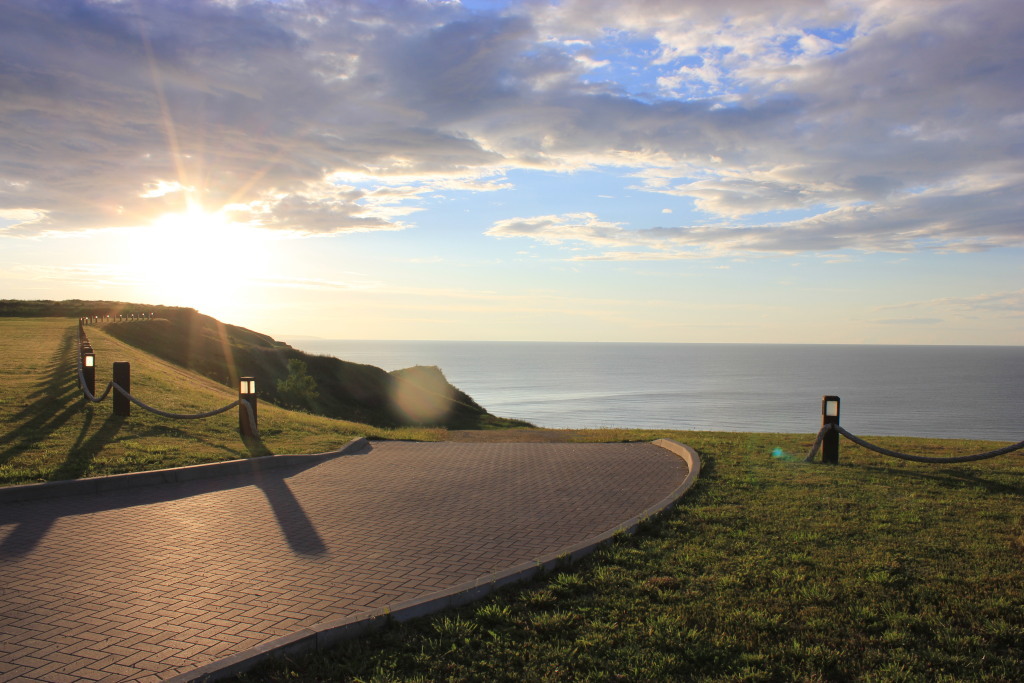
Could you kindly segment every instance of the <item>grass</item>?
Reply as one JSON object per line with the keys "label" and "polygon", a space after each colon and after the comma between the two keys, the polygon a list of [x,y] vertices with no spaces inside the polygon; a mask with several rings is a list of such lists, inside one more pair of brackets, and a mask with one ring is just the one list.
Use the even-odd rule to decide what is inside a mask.
{"label": "grass", "polygon": [[[1018,454],[965,466],[918,465],[877,456],[843,441],[839,466],[802,463],[813,436],[795,435],[609,430],[551,432],[552,439],[574,441],[605,441],[674,438],[696,448],[706,464],[702,478],[672,514],[648,523],[637,537],[620,537],[577,566],[522,588],[512,589],[464,608],[388,628],[325,653],[278,661],[246,676],[246,681],[671,680],[783,681],[788,680],[1024,680],[1024,463]],[[878,437],[879,443],[898,450],[946,455],[986,451],[992,443]],[[451,435],[474,440],[535,440],[544,430]]]}
{"label": "grass", "polygon": [[[258,407],[262,442],[246,444],[238,437],[238,418],[235,410],[204,420],[175,420],[159,417],[134,406],[128,420],[113,416],[110,397],[100,404],[87,404],[79,389],[75,366],[77,355],[77,321],[65,318],[0,318],[0,479],[0,486],[86,477],[221,461],[271,453],[298,453],[334,450],[356,436],[426,440],[443,438],[444,430],[411,428],[385,429],[285,410],[264,402]],[[238,395],[220,384],[159,359],[115,339],[94,326],[86,329],[97,356],[96,388],[100,392],[109,380],[113,360],[132,363],[132,393],[148,404],[166,411],[184,413],[207,411],[234,401]]]}
{"label": "grass", "polygon": [[[667,436],[695,447],[705,462],[703,477],[672,513],[646,524],[638,536],[619,538],[580,564],[528,586],[505,591],[466,608],[399,625],[328,652],[276,663],[246,677],[262,681],[349,680],[1024,680],[1024,460],[1019,454],[963,465],[921,465],[881,457],[842,441],[839,466],[801,463],[813,436],[795,435],[621,430],[518,430],[455,432],[433,429],[386,430],[283,410],[262,402],[259,410],[263,442],[247,448],[238,438],[236,412],[201,421],[171,421],[134,408],[129,419],[113,418],[109,402],[87,406],[77,389],[74,369],[76,328],[74,320],[4,318],[0,328],[0,485],[196,464],[272,452],[314,452],[336,448],[354,436],[481,441],[644,441]],[[88,332],[98,357],[97,387],[106,385],[112,360],[132,361],[132,393],[165,410],[188,412],[212,409],[237,398],[229,389],[134,349],[94,328]],[[990,450],[994,443],[885,437],[876,442],[896,450],[937,456]]]}

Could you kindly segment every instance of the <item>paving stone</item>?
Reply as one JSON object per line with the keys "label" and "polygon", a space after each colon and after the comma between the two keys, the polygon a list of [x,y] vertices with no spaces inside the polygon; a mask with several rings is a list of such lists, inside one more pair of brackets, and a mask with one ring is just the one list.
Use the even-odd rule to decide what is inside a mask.
{"label": "paving stone", "polygon": [[0,504],[0,680],[147,680],[169,676],[302,628],[440,590],[550,554],[614,528],[664,498],[682,482],[687,470],[679,458],[651,444],[495,444],[382,442],[361,453],[305,466],[57,499]]}

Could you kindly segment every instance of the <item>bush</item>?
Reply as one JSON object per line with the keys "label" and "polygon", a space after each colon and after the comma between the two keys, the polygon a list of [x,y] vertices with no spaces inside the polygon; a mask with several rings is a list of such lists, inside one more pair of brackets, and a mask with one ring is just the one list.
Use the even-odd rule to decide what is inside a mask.
{"label": "bush", "polygon": [[315,380],[309,375],[306,363],[299,359],[289,359],[288,364],[289,373],[287,377],[278,381],[277,385],[278,401],[283,406],[296,409],[312,409],[312,404],[318,397]]}

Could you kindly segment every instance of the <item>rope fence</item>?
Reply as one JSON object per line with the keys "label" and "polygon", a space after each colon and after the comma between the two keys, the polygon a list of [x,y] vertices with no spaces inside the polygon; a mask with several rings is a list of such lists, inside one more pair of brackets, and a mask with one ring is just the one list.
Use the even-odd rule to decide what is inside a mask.
{"label": "rope fence", "polygon": [[826,435],[833,430],[852,442],[876,453],[912,462],[929,463],[957,463],[978,461],[992,458],[1010,453],[1024,448],[1024,441],[1019,442],[999,449],[977,454],[958,456],[938,457],[907,454],[884,448],[866,441],[850,432],[837,424],[824,424],[819,433],[805,461],[812,463]]}
{"label": "rope fence", "polygon": [[[86,399],[93,403],[99,403],[106,399],[112,390],[116,392],[132,403],[149,412],[166,418],[188,420],[209,418],[223,413],[236,407],[244,409],[251,435],[258,438],[259,434],[255,408],[249,400],[240,398],[225,406],[209,411],[191,414],[174,413],[158,409],[147,404],[133,395],[119,384],[111,380],[98,397],[90,388],[86,379],[84,365],[82,361],[80,351],[80,358],[77,365],[79,384]],[[87,348],[90,355],[92,350],[84,331],[80,323],[79,330],[80,348]]]}

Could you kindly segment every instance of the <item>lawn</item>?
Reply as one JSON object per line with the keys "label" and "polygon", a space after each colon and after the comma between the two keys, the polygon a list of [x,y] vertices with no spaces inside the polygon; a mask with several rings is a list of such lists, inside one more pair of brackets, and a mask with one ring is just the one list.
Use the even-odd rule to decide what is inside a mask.
{"label": "lawn", "polygon": [[[114,418],[109,401],[89,406],[77,388],[75,320],[0,318],[0,485],[55,480],[184,465],[274,453],[333,450],[357,435],[391,438],[515,441],[615,441],[671,438],[696,448],[705,463],[702,477],[673,512],[645,524],[638,536],[619,538],[579,564],[547,579],[502,592],[474,605],[389,628],[331,651],[273,664],[247,676],[252,681],[333,680],[1024,680],[1024,458],[1018,453],[983,462],[955,465],[925,465],[888,459],[842,441],[839,466],[803,463],[813,435],[611,430],[521,430],[461,432],[407,429],[391,431],[259,405],[262,442],[247,447],[238,437],[236,411],[203,421],[171,421],[133,407],[130,419]],[[152,357],[89,327],[97,358],[97,389],[109,380],[112,360],[132,362],[132,393],[165,411],[192,412],[212,409],[237,399],[235,391]],[[894,450],[931,455],[956,455],[990,450],[992,443],[885,437],[875,441]]]}
{"label": "lawn", "polygon": [[[760,434],[588,430],[551,433],[558,440],[644,440],[671,437],[697,448],[706,466],[700,481],[671,514],[647,524],[637,536],[620,538],[576,566],[543,580],[460,609],[400,625],[329,651],[273,664],[248,675],[247,681],[378,680],[909,680],[1024,680],[1024,463],[1018,454],[967,466],[920,465],[883,458],[843,442],[839,466],[802,463],[813,436]],[[993,444],[920,439],[878,438],[888,448],[931,454],[962,454],[986,450]],[[471,439],[517,439],[517,432],[469,434]],[[536,439],[539,432],[520,432],[524,439]]]}

